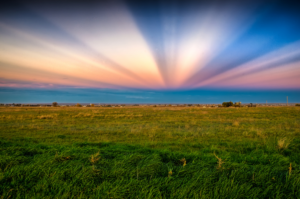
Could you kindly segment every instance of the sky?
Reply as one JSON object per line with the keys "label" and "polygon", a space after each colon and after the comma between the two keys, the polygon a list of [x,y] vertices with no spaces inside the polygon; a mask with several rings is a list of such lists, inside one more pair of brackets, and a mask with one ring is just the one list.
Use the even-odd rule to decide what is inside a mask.
{"label": "sky", "polygon": [[256,1],[244,0],[166,1],[120,1],[115,0],[105,1],[54,1],[24,1],[5,1],[0,8],[0,103],[49,103],[53,101],[63,102],[126,103],[218,103],[225,101],[260,102],[285,102],[288,95],[291,102],[300,102],[300,2],[289,0]]}

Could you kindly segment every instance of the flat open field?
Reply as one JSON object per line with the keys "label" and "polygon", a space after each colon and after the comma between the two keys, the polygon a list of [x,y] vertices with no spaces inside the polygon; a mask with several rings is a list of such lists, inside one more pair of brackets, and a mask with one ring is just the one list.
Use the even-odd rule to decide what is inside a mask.
{"label": "flat open field", "polygon": [[215,108],[161,107],[83,108],[26,108],[0,108],[0,198],[148,198],[300,198],[300,107]]}

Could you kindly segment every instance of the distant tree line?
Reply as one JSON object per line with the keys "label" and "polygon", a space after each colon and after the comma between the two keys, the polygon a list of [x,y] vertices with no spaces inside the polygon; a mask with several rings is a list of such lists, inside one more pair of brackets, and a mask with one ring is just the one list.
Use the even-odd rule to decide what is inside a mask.
{"label": "distant tree line", "polygon": [[230,101],[231,102],[224,102],[222,103],[222,107],[241,107],[241,102],[236,102],[234,103]]}

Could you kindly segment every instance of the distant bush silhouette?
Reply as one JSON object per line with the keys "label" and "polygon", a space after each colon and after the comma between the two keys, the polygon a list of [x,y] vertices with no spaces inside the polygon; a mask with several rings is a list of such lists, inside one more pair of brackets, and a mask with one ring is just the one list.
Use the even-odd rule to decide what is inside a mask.
{"label": "distant bush silhouette", "polygon": [[82,105],[78,103],[77,102],[76,107],[82,107]]}
{"label": "distant bush silhouette", "polygon": [[251,104],[247,107],[256,107],[256,105],[252,103],[249,103]]}
{"label": "distant bush silhouette", "polygon": [[239,102],[235,102],[234,106],[237,107],[241,107],[241,103]]}
{"label": "distant bush silhouette", "polygon": [[223,102],[222,105],[224,107],[228,107],[233,106],[233,102],[229,101],[231,102]]}
{"label": "distant bush silhouette", "polygon": [[52,105],[53,107],[57,107],[58,105],[58,103],[57,102],[53,102]]}
{"label": "distant bush silhouette", "polygon": [[296,104],[295,106],[300,106],[300,104]]}

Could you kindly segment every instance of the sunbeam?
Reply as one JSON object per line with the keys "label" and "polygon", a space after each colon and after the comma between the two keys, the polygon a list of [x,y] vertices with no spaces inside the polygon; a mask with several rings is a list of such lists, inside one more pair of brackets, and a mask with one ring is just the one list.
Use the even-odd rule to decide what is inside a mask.
{"label": "sunbeam", "polygon": [[54,16],[52,10],[48,8],[43,13],[45,17],[65,31],[92,49],[108,58],[121,67],[117,68],[113,68],[119,72],[126,72],[120,68],[122,67],[131,74],[130,76],[139,80],[143,83],[151,87],[156,87],[158,88],[163,86],[163,80],[162,80],[156,65],[146,44],[143,38],[136,27],[130,15],[122,4],[115,4],[111,5],[107,5],[110,9],[103,11],[99,5],[89,10],[89,15],[85,12],[79,11],[83,8],[74,8],[68,15],[62,10],[56,10]]}
{"label": "sunbeam", "polygon": [[[286,67],[287,67],[286,72],[289,71],[292,73],[289,75],[285,74],[285,75],[280,76],[280,73],[275,76],[279,79],[286,78],[290,76],[300,75],[299,73],[295,73],[291,71],[289,67],[285,66],[285,63],[294,62],[300,60],[300,42],[295,42],[295,43],[274,51],[263,56],[250,61],[246,63],[229,70],[225,72],[215,76],[212,78],[202,82],[195,87],[207,85],[224,85],[228,81],[232,82],[232,78],[238,78],[235,85],[248,84],[244,81],[246,76],[253,73],[258,74],[262,72],[266,75],[265,78],[266,80],[269,75],[267,75],[268,71],[274,71],[271,73],[282,71]],[[299,64],[295,64],[291,65],[296,69],[299,68]],[[297,84],[295,85],[292,84],[286,87],[291,87],[298,86]],[[268,86],[275,87],[279,85],[274,85],[273,83]],[[259,79],[253,78],[253,81],[257,81]],[[281,70],[277,70],[278,64]],[[272,79],[275,77],[273,75]],[[266,84],[263,85],[266,86]]]}

